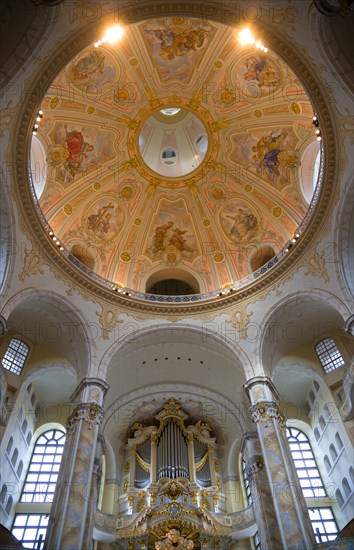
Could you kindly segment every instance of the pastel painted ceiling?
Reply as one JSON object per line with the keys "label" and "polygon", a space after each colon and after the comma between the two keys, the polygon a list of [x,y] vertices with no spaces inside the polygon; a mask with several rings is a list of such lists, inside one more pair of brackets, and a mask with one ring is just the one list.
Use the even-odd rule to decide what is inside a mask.
{"label": "pastel painted ceiling", "polygon": [[[145,292],[147,280],[160,277],[197,281],[200,293],[222,288],[245,277],[279,251],[293,236],[305,215],[313,190],[313,168],[319,147],[312,122],[313,108],[299,80],[286,63],[270,51],[265,53],[252,46],[240,46],[235,29],[213,22],[178,17],[151,20],[125,27],[125,34],[118,44],[88,47],[68,63],[49,88],[41,105],[44,115],[32,147],[32,175],[42,211],[55,234],[66,247],[89,268],[119,286]],[[174,114],[160,112],[167,108],[182,109]]]}

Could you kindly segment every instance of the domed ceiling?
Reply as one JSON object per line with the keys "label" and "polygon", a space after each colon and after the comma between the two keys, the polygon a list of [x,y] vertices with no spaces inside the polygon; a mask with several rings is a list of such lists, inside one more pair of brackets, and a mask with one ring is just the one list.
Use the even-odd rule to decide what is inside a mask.
{"label": "domed ceiling", "polygon": [[294,235],[305,215],[313,189],[312,164],[318,150],[312,119],[313,109],[300,81],[285,63],[271,52],[240,45],[235,29],[213,22],[178,17],[151,20],[127,26],[119,43],[87,47],[62,70],[50,87],[41,105],[44,115],[32,144],[32,174],[41,209],[54,233],[63,245],[86,266],[118,286],[144,292],[148,281],[172,278],[190,281],[195,292],[207,292],[225,287],[244,278],[280,251]]}

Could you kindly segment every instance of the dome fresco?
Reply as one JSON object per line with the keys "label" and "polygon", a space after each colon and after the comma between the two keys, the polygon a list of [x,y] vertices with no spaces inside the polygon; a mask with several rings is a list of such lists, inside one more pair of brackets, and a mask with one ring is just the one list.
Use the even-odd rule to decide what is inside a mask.
{"label": "dome fresco", "polygon": [[[311,166],[319,148],[312,122],[313,109],[304,88],[292,70],[270,50],[265,53],[252,46],[240,46],[234,28],[210,21],[177,17],[154,19],[127,26],[119,44],[90,45],[67,64],[48,89],[41,105],[44,115],[33,143],[32,176],[40,207],[50,227],[66,249],[97,274],[119,286],[142,292],[146,291],[146,282],[161,271],[169,279],[195,280],[201,293],[223,288],[246,277],[280,251],[295,234],[307,211],[314,187]],[[36,186],[36,172],[46,175],[38,178],[40,184]],[[311,144],[313,153],[305,155]]]}

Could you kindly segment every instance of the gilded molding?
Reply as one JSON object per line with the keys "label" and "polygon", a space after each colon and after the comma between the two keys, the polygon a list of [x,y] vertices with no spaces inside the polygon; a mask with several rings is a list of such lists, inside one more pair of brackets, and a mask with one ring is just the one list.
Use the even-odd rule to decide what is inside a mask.
{"label": "gilded molding", "polygon": [[246,309],[248,304],[244,304],[237,308],[229,317],[229,323],[239,332],[241,340],[247,339],[247,328],[250,322],[250,318],[253,313],[247,313]]}
{"label": "gilded molding", "polygon": [[32,248],[32,251],[26,250],[24,260],[24,264],[22,272],[19,275],[19,281],[24,282],[26,278],[32,275],[44,274],[43,268],[43,264],[41,256]]}
{"label": "gilded molding", "polygon": [[325,256],[325,251],[318,252],[315,248],[311,255],[306,257],[306,263],[304,264],[307,269],[305,276],[311,275],[319,277],[323,279],[325,283],[330,283],[330,278],[327,271],[326,267]]}
{"label": "gilded molding", "polygon": [[117,319],[116,312],[111,309],[106,308],[105,306],[101,305],[102,311],[100,312],[96,311],[102,330],[102,338],[106,340],[109,336],[110,332],[117,326],[124,321]]}
{"label": "gilded molding", "polygon": [[74,430],[80,421],[86,421],[90,430],[93,426],[101,424],[103,416],[103,408],[95,402],[90,402],[88,403],[81,403],[75,407],[72,413],[68,419],[66,427],[69,433]]}

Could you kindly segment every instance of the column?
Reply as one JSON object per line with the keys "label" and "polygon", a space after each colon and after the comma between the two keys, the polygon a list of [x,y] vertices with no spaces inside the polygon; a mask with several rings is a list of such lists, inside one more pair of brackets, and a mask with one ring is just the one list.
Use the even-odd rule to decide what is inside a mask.
{"label": "column", "polygon": [[214,453],[214,448],[211,446],[209,446],[208,449],[208,456],[211,479],[211,482],[212,486],[216,486],[217,485],[215,468]]}
{"label": "column", "polygon": [[157,465],[157,436],[152,434],[151,439],[151,454],[150,475],[150,484],[155,484],[156,482],[156,477],[157,471],[156,473]]}
{"label": "column", "polygon": [[244,434],[241,446],[241,452],[246,464],[246,468],[245,473],[248,480],[251,493],[252,503],[261,543],[261,548],[268,549],[278,549],[282,548],[282,541],[278,525],[272,498],[271,489],[265,468],[260,442],[256,432],[249,432]]}
{"label": "column", "polygon": [[194,448],[194,444],[193,437],[192,435],[188,435],[187,439],[188,447],[188,458],[189,464],[190,482],[192,483],[196,483],[196,471],[195,467]]}
{"label": "column", "polygon": [[75,404],[67,423],[67,435],[58,482],[54,498],[45,545],[46,550],[88,550],[92,548],[93,513],[96,503],[91,503],[89,499],[96,498],[96,490],[92,487],[96,453],[97,441],[103,414],[102,405],[108,386],[103,380],[92,378],[86,378],[80,384],[70,400]]}
{"label": "column", "polygon": [[[256,425],[271,497],[273,501],[275,515],[281,541],[280,547],[285,550],[303,550],[312,549],[314,544],[314,537],[305,502],[293,463],[285,432],[285,420],[279,409],[277,402],[278,394],[272,382],[266,377],[257,377],[250,380],[244,385],[251,402],[251,412],[252,420]],[[279,542],[275,540],[271,548],[279,548]],[[274,520],[273,531],[274,537],[278,538]]]}

